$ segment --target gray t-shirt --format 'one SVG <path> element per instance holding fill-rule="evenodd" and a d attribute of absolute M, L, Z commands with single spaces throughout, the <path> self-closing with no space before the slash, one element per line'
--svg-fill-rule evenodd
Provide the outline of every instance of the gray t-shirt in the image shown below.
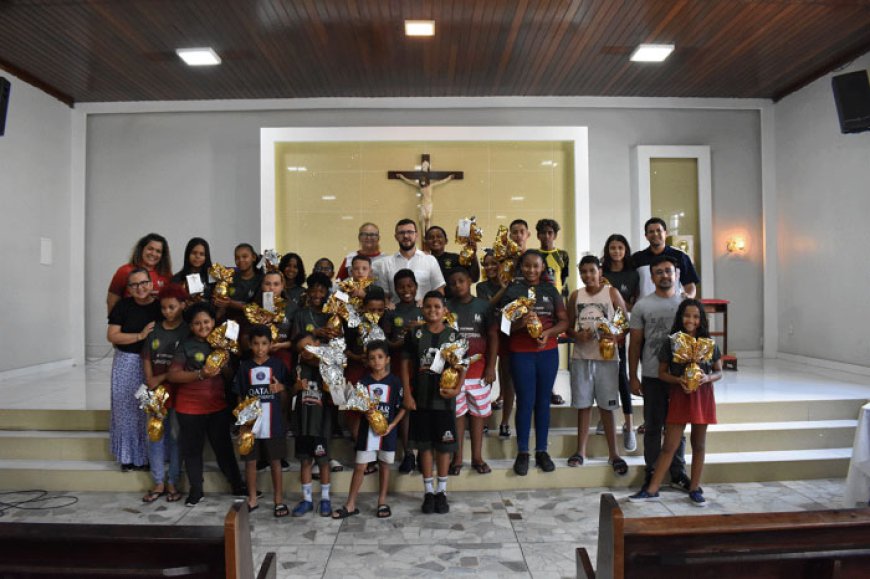
<path fill-rule="evenodd" d="M 683 298 L 678 294 L 668 298 L 664 298 L 653 293 L 643 297 L 635 304 L 630 317 L 630 329 L 637 330 L 643 329 L 644 342 L 641 359 L 642 369 L 641 373 L 643 377 L 658 377 L 658 354 L 670 331 L 678 308 Z"/>

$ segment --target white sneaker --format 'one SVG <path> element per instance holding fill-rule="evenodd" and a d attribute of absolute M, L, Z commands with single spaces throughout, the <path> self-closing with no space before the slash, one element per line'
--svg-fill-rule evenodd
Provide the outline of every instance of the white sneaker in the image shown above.
<path fill-rule="evenodd" d="M 636 451 L 637 447 L 637 440 L 635 431 L 631 429 L 623 430 L 623 439 L 624 447 L 627 452 L 632 452 Z"/>

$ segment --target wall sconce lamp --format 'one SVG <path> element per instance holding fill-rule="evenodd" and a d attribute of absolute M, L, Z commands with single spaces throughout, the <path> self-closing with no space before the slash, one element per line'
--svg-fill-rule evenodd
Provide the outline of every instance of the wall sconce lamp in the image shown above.
<path fill-rule="evenodd" d="M 741 255 L 745 254 L 747 245 L 746 239 L 743 236 L 736 235 L 729 238 L 726 243 L 726 249 L 729 254 L 736 255 Z"/>

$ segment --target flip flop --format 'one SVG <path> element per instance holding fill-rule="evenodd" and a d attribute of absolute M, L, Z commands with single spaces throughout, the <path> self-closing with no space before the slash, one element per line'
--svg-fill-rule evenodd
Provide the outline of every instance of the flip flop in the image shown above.
<path fill-rule="evenodd" d="M 378 505 L 376 513 L 377 518 L 389 518 L 391 515 L 391 508 L 385 504 L 381 504 L 383 505 Z"/>
<path fill-rule="evenodd" d="M 288 506 L 284 503 L 280 503 L 275 505 L 273 513 L 276 518 L 282 518 L 288 516 L 290 512 Z"/>
<path fill-rule="evenodd" d="M 614 473 L 620 476 L 626 475 L 629 469 L 627 463 L 621 458 L 617 458 L 610 462 L 612 466 Z"/>
<path fill-rule="evenodd" d="M 169 502 L 176 502 L 180 501 L 183 497 L 183 493 L 179 492 L 180 491 L 176 491 L 174 492 L 170 492 L 167 494 L 166 501 Z"/>
<path fill-rule="evenodd" d="M 488 474 L 492 472 L 491 467 L 485 462 L 477 464 L 472 464 L 472 468 L 479 474 Z"/>
<path fill-rule="evenodd" d="M 458 476 L 461 474 L 462 464 L 456 465 L 451 464 L 448 470 L 448 475 L 451 476 Z"/>
<path fill-rule="evenodd" d="M 574 454 L 566 460 L 569 467 L 578 467 L 583 465 L 585 460 L 583 456 L 578 454 Z"/>
<path fill-rule="evenodd" d="M 260 507 L 258 506 L 260 505 L 256 504 L 252 506 L 248 503 L 247 505 L 249 513 L 255 511 Z"/>
<path fill-rule="evenodd" d="M 168 491 L 164 490 L 163 491 L 149 490 L 142 498 L 143 503 L 152 503 L 157 500 L 161 497 L 166 495 Z"/>
<path fill-rule="evenodd" d="M 364 475 L 369 475 L 378 472 L 378 467 L 376 463 L 372 462 L 368 463 L 364 471 Z"/>
<path fill-rule="evenodd" d="M 332 518 L 338 520 L 347 518 L 359 514 L 360 512 L 358 508 L 356 508 L 352 511 L 349 511 L 345 505 L 337 509 L 332 513 Z"/>

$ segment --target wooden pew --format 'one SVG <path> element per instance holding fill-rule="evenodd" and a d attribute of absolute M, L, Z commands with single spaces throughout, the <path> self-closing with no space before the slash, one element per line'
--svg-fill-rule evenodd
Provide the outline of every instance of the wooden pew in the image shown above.
<path fill-rule="evenodd" d="M 235 502 L 226 515 L 223 527 L 216 526 L 49 524 L 0 522 L 0 578 L 35 577 L 130 577 L 143 578 L 158 577 L 255 579 L 248 512 L 244 502 Z M 276 575 L 275 553 L 267 553 L 256 579 L 274 579 Z"/>
<path fill-rule="evenodd" d="M 796 512 L 635 518 L 625 518 L 613 494 L 602 494 L 600 508 L 597 572 L 593 571 L 587 552 L 584 548 L 577 549 L 577 574 L 580 579 L 667 578 L 763 578 L 862 579 L 870 577 L 870 508 Z"/>

